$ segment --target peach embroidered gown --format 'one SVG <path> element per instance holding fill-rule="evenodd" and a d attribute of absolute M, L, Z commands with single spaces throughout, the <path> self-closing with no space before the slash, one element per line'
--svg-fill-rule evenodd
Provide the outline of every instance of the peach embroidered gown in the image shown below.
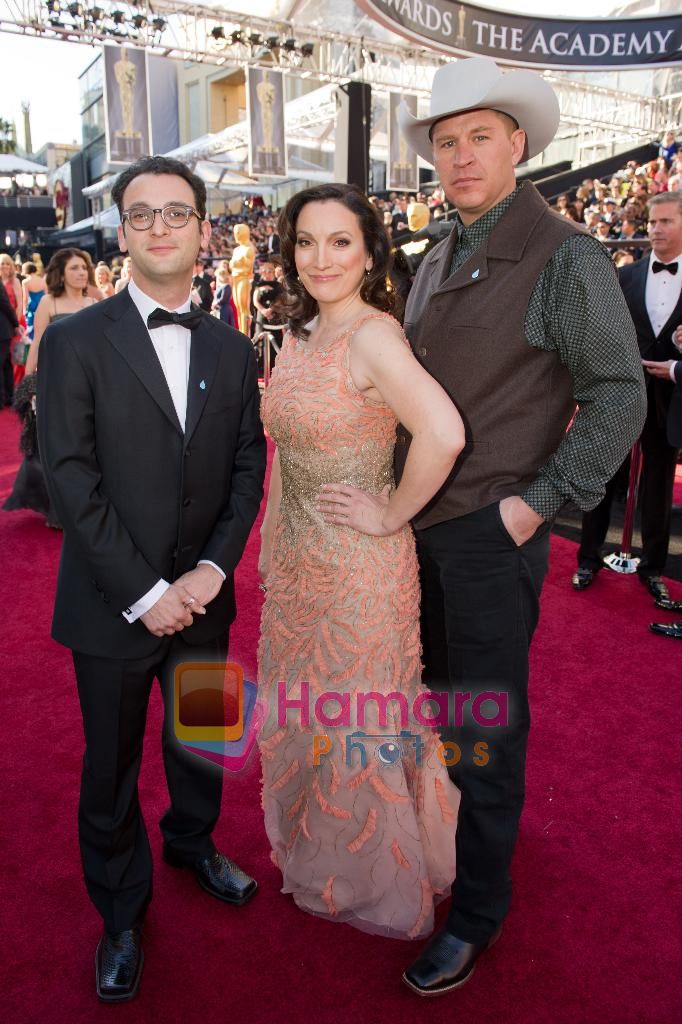
<path fill-rule="evenodd" d="M 326 524 L 316 509 L 316 496 L 322 483 L 340 482 L 377 493 L 392 480 L 396 418 L 388 406 L 370 400 L 355 389 L 348 369 L 351 336 L 363 320 L 387 315 L 378 313 L 364 317 L 320 351 L 310 351 L 304 342 L 287 334 L 262 405 L 263 422 L 278 446 L 283 490 L 259 643 L 259 693 L 269 706 L 259 740 L 263 772 L 263 809 L 273 860 L 283 874 L 283 893 L 291 893 L 298 906 L 316 915 L 349 923 L 365 931 L 401 938 L 422 938 L 433 929 L 434 902 L 449 891 L 455 872 L 455 830 L 459 793 L 436 754 L 438 733 L 413 721 L 412 702 L 420 693 L 419 585 L 414 539 L 409 526 L 387 538 L 369 537 L 348 527 Z M 402 718 L 399 700 L 390 701 L 386 720 L 381 721 L 378 701 L 367 701 L 364 724 L 358 720 L 358 694 L 404 694 L 410 718 Z M 326 699 L 321 711 L 344 724 L 329 727 L 316 719 L 315 701 L 330 690 L 349 703 L 346 717 L 338 700 Z M 289 702 L 302 699 L 311 713 L 307 724 L 302 710 L 290 706 L 280 719 L 277 700 L 285 694 Z M 358 731 L 369 735 L 348 754 L 347 737 Z M 320 738 L 315 758 L 314 737 L 329 736 L 329 752 Z M 403 728 L 411 735 L 396 740 Z"/>

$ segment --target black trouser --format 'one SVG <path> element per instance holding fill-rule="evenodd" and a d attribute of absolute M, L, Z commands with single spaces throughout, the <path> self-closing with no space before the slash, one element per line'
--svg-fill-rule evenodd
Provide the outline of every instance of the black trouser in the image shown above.
<path fill-rule="evenodd" d="M 543 524 L 530 540 L 519 548 L 505 530 L 497 503 L 468 515 L 416 532 L 422 577 L 422 633 L 425 667 L 424 682 L 434 690 L 471 694 L 471 699 L 484 690 L 508 695 L 508 726 L 477 725 L 465 711 L 464 725 L 441 730 L 441 739 L 455 741 L 462 752 L 460 761 L 447 770 L 462 793 L 456 838 L 457 869 L 447 928 L 466 942 L 484 942 L 508 912 L 511 898 L 510 866 L 524 798 L 525 757 L 530 720 L 528 701 L 528 650 L 539 615 L 539 597 L 548 562 L 550 524 Z M 475 764 L 476 743 L 487 743 L 488 764 Z"/>
<path fill-rule="evenodd" d="M 223 772 L 184 750 L 174 737 L 174 697 L 173 682 L 175 667 L 182 662 L 227 660 L 228 633 L 199 648 L 190 647 L 177 636 L 166 638 L 157 653 L 145 659 L 121 660 L 96 657 L 73 651 L 73 656 L 85 733 L 85 747 L 79 809 L 79 838 L 86 888 L 109 933 L 125 930 L 141 922 L 152 894 L 152 861 L 147 833 L 139 805 L 138 782 L 149 697 L 155 676 L 160 681 L 165 711 L 162 744 L 164 764 L 171 805 L 159 823 L 165 843 L 190 862 L 200 860 L 214 850 L 211 836 L 220 812 Z"/>
<path fill-rule="evenodd" d="M 657 421 L 660 417 L 654 403 L 650 403 L 641 438 L 643 463 L 640 481 L 639 495 L 642 555 L 638 568 L 640 576 L 657 576 L 662 574 L 666 563 L 670 538 L 672 499 L 678 450 L 668 444 L 666 427 Z M 595 570 L 602 569 L 601 548 L 605 541 L 609 526 L 612 502 L 617 489 L 622 468 L 606 486 L 605 496 L 596 508 L 583 514 L 581 540 L 578 552 L 578 564 Z"/>

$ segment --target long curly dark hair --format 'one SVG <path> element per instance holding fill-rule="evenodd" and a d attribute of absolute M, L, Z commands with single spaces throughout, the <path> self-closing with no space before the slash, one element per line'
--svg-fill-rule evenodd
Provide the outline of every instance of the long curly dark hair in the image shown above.
<path fill-rule="evenodd" d="M 95 286 L 94 269 L 90 255 L 85 251 L 78 248 L 64 248 L 56 251 L 52 256 L 47 267 L 45 277 L 48 293 L 53 296 L 57 297 L 63 294 L 65 290 L 65 284 L 64 269 L 72 258 L 77 257 L 85 263 L 87 268 L 89 285 Z M 87 288 L 83 290 L 83 294 L 87 295 Z"/>
<path fill-rule="evenodd" d="M 280 214 L 278 224 L 281 250 L 280 254 L 284 273 L 285 298 L 278 304 L 288 319 L 291 332 L 301 338 L 309 333 L 304 327 L 318 312 L 318 304 L 299 280 L 295 263 L 296 229 L 297 221 L 303 207 L 311 202 L 334 201 L 341 203 L 357 217 L 363 236 L 366 249 L 372 261 L 371 269 L 362 282 L 360 294 L 364 302 L 381 311 L 398 313 L 399 297 L 386 285 L 391 263 L 391 244 L 378 212 L 359 188 L 351 184 L 334 183 L 319 185 L 300 191 L 290 199 Z"/>

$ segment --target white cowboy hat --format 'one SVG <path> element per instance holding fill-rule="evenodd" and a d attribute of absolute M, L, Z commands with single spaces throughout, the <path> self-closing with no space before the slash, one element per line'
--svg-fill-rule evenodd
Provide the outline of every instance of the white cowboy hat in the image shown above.
<path fill-rule="evenodd" d="M 502 72 L 493 59 L 484 55 L 449 63 L 437 69 L 433 79 L 429 117 L 420 119 L 412 116 L 404 102 L 400 105 L 399 116 L 400 127 L 409 145 L 428 163 L 434 164 L 430 132 L 437 120 L 476 109 L 492 109 L 510 115 L 525 132 L 527 137 L 527 148 L 523 159 L 528 159 L 543 151 L 554 137 L 559 126 L 560 110 L 557 97 L 550 85 L 536 72 L 524 70 Z"/>

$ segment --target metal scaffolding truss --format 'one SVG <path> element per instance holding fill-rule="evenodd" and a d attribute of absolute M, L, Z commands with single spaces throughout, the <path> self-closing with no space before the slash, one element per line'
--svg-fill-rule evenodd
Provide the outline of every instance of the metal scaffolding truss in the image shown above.
<path fill-rule="evenodd" d="M 0 31 L 87 44 L 111 42 L 142 48 L 159 56 L 232 68 L 253 64 L 278 68 L 292 75 L 338 84 L 354 80 L 366 81 L 378 90 L 398 90 L 427 97 L 435 69 L 449 59 L 433 50 L 404 43 L 389 43 L 372 38 L 322 31 L 300 22 L 245 16 L 220 7 L 155 0 L 153 5 L 115 0 L 97 0 L 92 6 L 66 0 L 0 0 Z M 680 96 L 651 97 L 600 87 L 559 74 L 544 73 L 559 94 L 564 134 L 579 134 L 582 146 L 605 145 L 624 139 L 648 139 L 658 134 L 663 126 L 676 123 L 680 113 Z"/>
<path fill-rule="evenodd" d="M 407 91 L 428 92 L 434 69 L 448 59 L 425 47 L 395 44 L 319 30 L 302 24 L 241 15 L 219 7 L 157 0 L 153 5 L 101 0 L 92 5 L 61 0 L 0 0 L 0 30 L 91 45 L 95 42 L 113 42 L 146 49 L 150 52 L 180 60 L 228 66 L 260 65 L 279 68 L 295 75 L 340 83 L 351 79 L 395 85 Z"/>

